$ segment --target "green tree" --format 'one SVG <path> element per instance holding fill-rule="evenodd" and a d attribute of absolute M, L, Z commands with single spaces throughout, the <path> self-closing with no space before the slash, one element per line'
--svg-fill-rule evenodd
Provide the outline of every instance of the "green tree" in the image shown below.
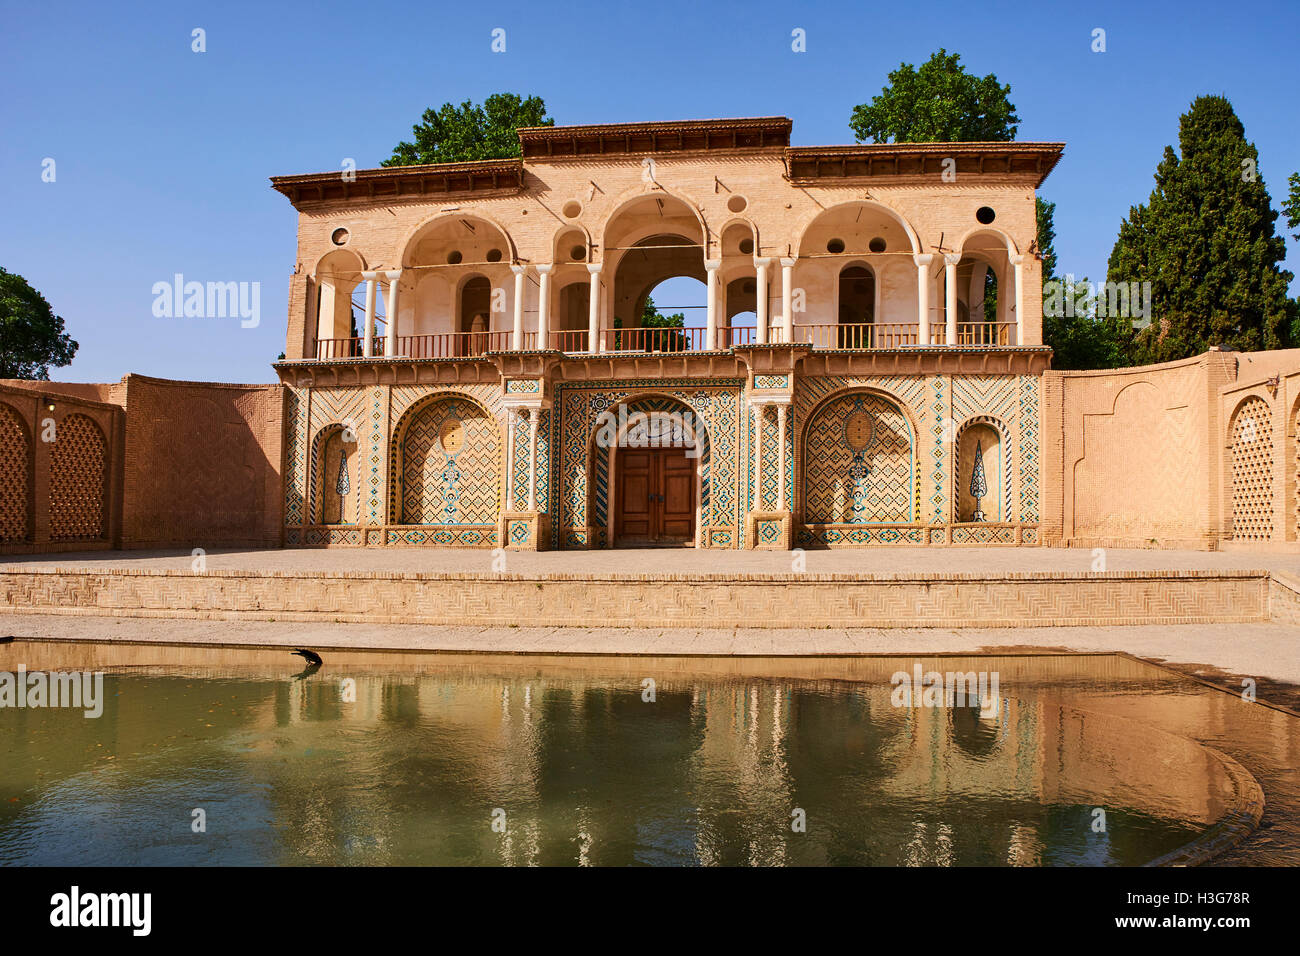
<path fill-rule="evenodd" d="M 888 75 L 889 82 L 871 102 L 854 107 L 849 124 L 859 142 L 923 142 L 1010 141 L 1015 138 L 1019 119 L 1009 98 L 1010 86 L 999 84 L 994 73 L 979 78 L 965 71 L 958 54 L 950 55 L 942 48 L 918 69 L 906 62 Z"/>
<path fill-rule="evenodd" d="M 413 126 L 413 142 L 400 141 L 390 157 L 381 164 L 387 167 L 518 157 L 521 151 L 516 132 L 519 128 L 554 125 L 554 120 L 548 117 L 543 99 L 532 95 L 525 99 L 514 93 L 497 93 L 487 97 L 481 107 L 468 100 L 458 107 L 449 102 L 436 109 L 426 109 L 419 124 Z"/>
<path fill-rule="evenodd" d="M 64 319 L 54 314 L 50 305 L 23 277 L 0 268 L 0 378 L 48 380 L 50 368 L 68 366 L 77 352 L 78 345 L 64 330 Z"/>
<path fill-rule="evenodd" d="M 1287 198 L 1282 205 L 1287 218 L 1287 226 L 1293 230 L 1300 230 L 1300 172 L 1293 172 L 1288 179 L 1289 193 Z M 1293 239 L 1300 240 L 1300 231 L 1295 231 L 1292 236 Z"/>
<path fill-rule="evenodd" d="M 1155 174 L 1156 185 L 1146 205 L 1134 207 L 1122 224 L 1107 267 L 1110 282 L 1151 282 L 1152 322 L 1143 328 L 1124 327 L 1122 347 L 1131 365 L 1188 358 L 1220 343 L 1243 351 L 1285 347 L 1292 339 L 1296 303 L 1288 298 L 1287 287 L 1292 275 L 1278 266 L 1285 256 L 1285 239 L 1275 234 L 1276 212 L 1258 168 L 1258 155 L 1228 99 L 1218 95 L 1198 97 L 1180 120 L 1178 154 L 1168 145 Z"/>
<path fill-rule="evenodd" d="M 1072 275 L 1063 279 L 1057 275 L 1057 257 L 1054 247 L 1055 232 L 1054 221 L 1055 203 L 1036 196 L 1037 235 L 1035 248 L 1042 265 L 1044 293 L 1043 341 L 1053 349 L 1052 367 L 1061 370 L 1084 370 L 1116 367 L 1121 364 L 1117 327 L 1114 321 L 1096 316 L 1095 304 L 1088 297 L 1091 286 L 1087 278 L 1075 281 Z M 1050 305 L 1055 288 L 1062 303 L 1068 296 L 1073 305 L 1070 309 L 1053 309 Z"/>

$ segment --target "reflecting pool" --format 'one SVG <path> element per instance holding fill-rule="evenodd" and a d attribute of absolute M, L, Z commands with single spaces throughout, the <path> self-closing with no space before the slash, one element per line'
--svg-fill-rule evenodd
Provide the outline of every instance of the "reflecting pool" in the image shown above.
<path fill-rule="evenodd" d="M 1243 786 L 1229 759 L 1190 738 L 1248 705 L 1278 765 L 1296 756 L 1295 717 L 1261 709 L 1137 661 L 1114 656 L 799 659 L 581 658 L 428 655 L 321 650 L 325 664 L 314 669 L 282 650 L 18 642 L 0 647 L 0 671 L 103 671 L 103 716 L 89 720 L 78 709 L 0 706 L 0 864 L 891 865 L 1139 865 L 1218 838 L 1226 825 L 1238 826 Z M 894 673 L 996 673 L 996 691 L 962 706 L 899 706 Z"/>

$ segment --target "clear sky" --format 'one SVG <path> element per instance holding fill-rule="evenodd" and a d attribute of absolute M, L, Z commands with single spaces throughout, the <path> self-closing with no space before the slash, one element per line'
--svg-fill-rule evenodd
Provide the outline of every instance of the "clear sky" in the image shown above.
<path fill-rule="evenodd" d="M 506 91 L 541 95 L 559 124 L 768 115 L 790 116 L 795 146 L 853 142 L 848 122 L 853 105 L 871 100 L 900 61 L 920 64 L 939 46 L 960 54 L 968 69 L 1009 83 L 1020 118 L 1019 139 L 1067 142 L 1065 157 L 1040 192 L 1055 203 L 1059 270 L 1101 279 L 1122 216 L 1148 196 L 1163 147 L 1176 141 L 1178 117 L 1199 93 L 1228 95 L 1260 153 L 1260 171 L 1279 209 L 1288 174 L 1300 168 L 1300 113 L 1294 51 L 1300 28 L 1300 3 L 949 3 L 723 3 L 662 1 L 637 3 L 56 3 L 6 3 L 0 40 L 0 265 L 27 278 L 64 318 L 80 349 L 74 364 L 51 374 L 64 381 L 115 381 L 128 371 L 180 379 L 249 382 L 273 381 L 270 364 L 283 349 L 288 281 L 295 259 L 295 212 L 266 182 L 270 175 L 336 170 L 350 156 L 362 168 L 378 166 L 426 108 Z M 155 318 L 151 286 L 180 272 L 189 280 L 261 282 L 261 325 L 243 329 L 238 319 Z M 506 53 L 491 52 L 491 31 L 506 29 Z M 1300 273 L 1299 245 L 1288 238 L 1288 268 Z M 1106 53 L 1091 52 L 1093 29 L 1106 30 Z M 194 28 L 206 30 L 206 53 L 191 52 Z M 791 51 L 793 29 L 806 30 L 807 52 Z M 45 159 L 54 159 L 55 182 L 41 180 Z"/>

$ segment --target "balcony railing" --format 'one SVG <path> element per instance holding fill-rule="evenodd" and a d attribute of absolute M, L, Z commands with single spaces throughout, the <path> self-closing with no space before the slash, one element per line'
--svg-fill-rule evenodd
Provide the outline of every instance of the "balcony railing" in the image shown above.
<path fill-rule="evenodd" d="M 822 350 L 875 350 L 914 347 L 919 344 L 919 329 L 916 324 L 894 323 L 796 325 L 793 330 L 794 342 Z M 395 357 L 415 359 L 470 358 L 513 349 L 513 332 L 507 331 L 398 336 Z M 706 351 L 707 330 L 698 328 L 615 328 L 601 330 L 602 351 L 625 353 L 681 353 Z M 958 347 L 1005 347 L 1015 344 L 1015 323 L 958 323 L 956 330 Z M 315 358 L 322 361 L 364 357 L 363 338 L 316 339 Z M 589 353 L 589 333 L 586 329 L 551 331 L 547 348 L 569 354 Z M 715 348 L 723 350 L 756 343 L 756 329 L 752 327 L 719 328 Z M 947 344 L 945 325 L 936 322 L 930 326 L 929 345 L 940 346 Z M 386 357 L 386 340 L 378 335 L 373 342 L 373 357 Z M 523 350 L 539 349 L 537 332 L 524 333 Z M 773 327 L 769 341 L 777 344 L 783 340 L 782 328 Z"/>

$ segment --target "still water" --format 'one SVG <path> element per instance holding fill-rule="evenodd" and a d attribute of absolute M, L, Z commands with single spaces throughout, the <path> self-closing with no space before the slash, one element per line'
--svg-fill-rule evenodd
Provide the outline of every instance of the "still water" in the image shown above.
<path fill-rule="evenodd" d="M 998 672 L 998 696 L 978 707 L 899 707 L 891 697 L 891 674 L 913 668 L 913 658 L 714 663 L 672 658 L 574 659 L 327 652 L 319 670 L 282 651 L 17 643 L 0 647 L 0 671 L 89 669 L 105 671 L 103 716 L 87 720 L 79 710 L 0 708 L 0 864 L 889 865 L 1138 865 L 1176 850 L 1212 829 L 1233 804 L 1233 783 L 1202 745 L 1157 727 L 1180 694 L 1169 675 L 1117 658 L 983 658 L 922 660 L 927 670 Z M 1142 721 L 1142 708 L 1089 706 L 1110 698 L 1165 708 Z"/>

